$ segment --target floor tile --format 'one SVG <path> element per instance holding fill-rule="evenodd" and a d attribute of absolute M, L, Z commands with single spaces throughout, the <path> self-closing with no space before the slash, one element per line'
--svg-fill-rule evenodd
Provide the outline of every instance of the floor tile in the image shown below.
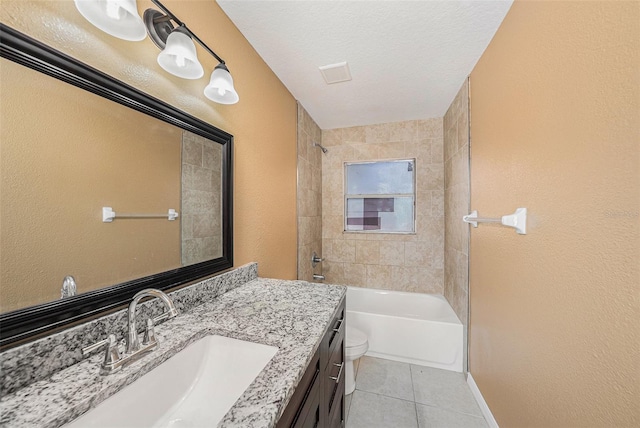
<path fill-rule="evenodd" d="M 485 422 L 484 418 L 435 407 L 420 404 L 416 404 L 417 415 L 419 428 L 487 428 L 488 426 Z"/>
<path fill-rule="evenodd" d="M 380 394 L 391 397 L 414 401 L 414 394 L 412 386 L 411 371 L 409 364 L 365 356 L 360 359 L 358 374 L 356 381 L 356 389 L 363 391 Z"/>
<path fill-rule="evenodd" d="M 346 428 L 418 428 L 415 406 L 415 403 L 371 393 L 356 390 L 353 394 L 351 406 L 346 426 Z"/>
<path fill-rule="evenodd" d="M 345 396 L 345 410 L 344 408 L 345 416 L 345 420 L 348 421 L 349 412 L 353 394 L 350 394 Z"/>
<path fill-rule="evenodd" d="M 482 416 L 481 412 L 466 382 L 464 375 L 461 373 L 421 366 L 411 365 L 411 373 L 416 403 L 425 404 L 477 416 Z"/>

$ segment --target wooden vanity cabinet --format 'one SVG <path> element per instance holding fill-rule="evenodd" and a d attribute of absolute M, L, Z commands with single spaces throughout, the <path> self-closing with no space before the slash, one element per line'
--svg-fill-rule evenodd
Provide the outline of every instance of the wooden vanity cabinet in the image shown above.
<path fill-rule="evenodd" d="M 343 299 L 336 314 L 324 335 L 320 345 L 297 387 L 288 405 L 277 424 L 277 428 L 312 428 L 316 427 L 325 428 L 338 428 L 344 425 L 345 378 L 344 357 L 346 320 L 345 315 L 345 300 Z"/>

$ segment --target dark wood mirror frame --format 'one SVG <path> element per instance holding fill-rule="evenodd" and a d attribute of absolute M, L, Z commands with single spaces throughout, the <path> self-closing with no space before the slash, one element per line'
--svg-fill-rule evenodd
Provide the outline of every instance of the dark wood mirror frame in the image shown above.
<path fill-rule="evenodd" d="M 52 48 L 0 23 L 0 56 L 166 122 L 221 144 L 222 148 L 222 257 L 114 285 L 68 298 L 0 314 L 0 348 L 5 349 L 66 325 L 94 317 L 125 304 L 140 290 L 147 288 L 166 290 L 197 280 L 232 267 L 233 263 L 232 192 L 232 154 L 233 136 L 207 123 Z"/>

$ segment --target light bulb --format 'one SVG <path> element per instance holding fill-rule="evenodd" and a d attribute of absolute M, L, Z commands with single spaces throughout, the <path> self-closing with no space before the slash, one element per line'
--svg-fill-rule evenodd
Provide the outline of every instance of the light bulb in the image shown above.
<path fill-rule="evenodd" d="M 224 88 L 218 88 L 218 91 L 217 91 L 220 96 L 224 96 L 226 92 Z"/>
<path fill-rule="evenodd" d="M 176 58 L 176 63 L 179 67 L 184 68 L 186 65 L 186 61 L 185 57 L 181 55 L 177 55 Z"/>

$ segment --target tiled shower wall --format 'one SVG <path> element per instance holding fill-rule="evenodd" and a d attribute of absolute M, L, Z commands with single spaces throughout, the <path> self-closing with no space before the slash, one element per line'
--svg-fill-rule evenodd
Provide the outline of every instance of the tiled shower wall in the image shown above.
<path fill-rule="evenodd" d="M 444 285 L 444 177 L 443 154 L 443 118 L 430 119 L 326 130 L 322 132 L 323 145 L 329 150 L 322 159 L 322 244 L 325 260 L 323 270 L 327 282 L 356 286 L 394 290 L 442 294 Z M 389 234 L 344 232 L 344 161 L 365 161 L 416 158 L 416 234 Z"/>
<path fill-rule="evenodd" d="M 465 347 L 466 351 L 466 332 L 468 325 L 469 282 L 468 277 L 469 243 L 469 226 L 461 220 L 463 216 L 469 213 L 470 205 L 469 124 L 469 85 L 467 79 L 444 116 L 445 201 L 445 275 L 444 294 L 465 327 Z"/>
<path fill-rule="evenodd" d="M 221 200 L 222 160 L 222 145 L 190 132 L 184 131 L 182 138 L 182 183 L 181 190 L 182 209 L 180 213 L 182 252 L 182 265 L 189 265 L 222 256 L 222 204 Z"/>
<path fill-rule="evenodd" d="M 322 251 L 322 238 L 321 234 L 322 222 L 322 171 L 321 167 L 322 155 L 320 148 L 312 146 L 314 142 L 321 143 L 322 134 L 320 129 L 299 102 L 298 104 L 297 129 L 297 167 L 298 173 L 297 196 L 298 251 L 298 279 L 312 281 L 314 272 L 320 274 L 322 269 L 321 265 L 317 265 L 314 271 L 311 264 L 311 258 L 314 251 L 321 257 Z"/>

